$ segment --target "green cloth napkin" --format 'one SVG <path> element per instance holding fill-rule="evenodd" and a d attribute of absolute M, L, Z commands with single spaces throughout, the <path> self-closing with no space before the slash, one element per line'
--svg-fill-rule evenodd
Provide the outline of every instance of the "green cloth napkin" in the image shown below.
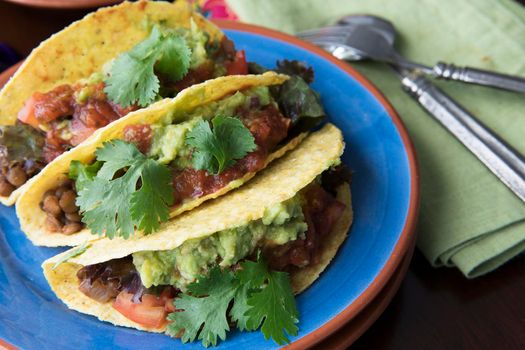
<path fill-rule="evenodd" d="M 418 247 L 433 265 L 457 266 L 469 279 L 493 270 L 525 249 L 525 205 L 452 136 L 420 108 L 400 87 L 400 82 L 386 66 L 369 61 L 351 64 L 366 76 L 385 93 L 404 121 L 416 146 L 421 172 L 421 207 L 418 231 Z M 228 4 L 242 20 L 292 33 L 333 23 L 344 14 L 374 14 L 387 18 L 395 24 L 398 34 L 396 46 L 403 55 L 412 60 L 431 65 L 441 60 L 459 65 L 467 65 L 525 76 L 525 10 L 519 4 L 510 1 L 478 0 L 396 0 L 286 0 L 227 0 Z M 437 84 L 522 153 L 525 154 L 525 95 L 459 83 L 438 81 Z"/>

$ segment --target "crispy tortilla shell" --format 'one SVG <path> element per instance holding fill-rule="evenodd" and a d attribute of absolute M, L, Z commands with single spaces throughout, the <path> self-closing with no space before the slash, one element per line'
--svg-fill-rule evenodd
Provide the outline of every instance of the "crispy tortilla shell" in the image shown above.
<path fill-rule="evenodd" d="M 181 120 L 187 113 L 200 106 L 218 100 L 239 90 L 256 86 L 266 86 L 280 84 L 286 80 L 287 76 L 269 72 L 261 75 L 227 76 L 214 79 L 191 87 L 184 90 L 173 99 L 164 99 L 144 109 L 131 113 L 103 128 L 99 129 L 81 144 L 70 151 L 64 153 L 49 164 L 37 175 L 27 182 L 25 190 L 20 196 L 17 203 L 17 212 L 22 230 L 35 245 L 50 246 L 75 246 L 85 241 L 98 238 L 85 228 L 77 233 L 69 235 L 51 232 L 45 227 L 46 213 L 40 208 L 39 204 L 45 192 L 56 187 L 67 178 L 67 174 L 71 160 L 77 160 L 88 164 L 95 158 L 95 150 L 107 141 L 123 138 L 124 129 L 129 125 L 140 124 L 152 124 L 160 120 L 168 114 L 172 112 L 174 121 Z M 256 173 L 247 173 L 241 178 L 233 181 L 216 192 L 184 203 L 180 206 L 173 209 L 169 216 L 173 217 L 194 208 L 207 200 L 218 197 L 239 186 L 253 177 Z M 306 135 L 299 135 L 269 156 L 265 164 L 283 155 L 287 151 L 296 147 Z"/>
<path fill-rule="evenodd" d="M 124 317 L 112 307 L 111 302 L 101 303 L 94 300 L 81 293 L 76 275 L 77 271 L 84 266 L 124 257 L 136 252 L 146 250 L 163 250 L 174 249 L 188 239 L 208 236 L 222 230 L 246 224 L 250 221 L 260 219 L 263 215 L 265 208 L 293 197 L 297 192 L 313 181 L 315 177 L 331 166 L 334 160 L 338 159 L 343 147 L 341 136 L 335 127 L 328 125 L 318 133 L 312 134 L 295 150 L 278 160 L 251 182 L 229 195 L 203 205 L 163 225 L 161 232 L 141 238 L 137 237 L 127 240 L 119 239 L 110 240 L 104 239 L 91 242 L 91 246 L 84 253 L 65 262 L 52 269 L 55 264 L 67 251 L 45 261 L 42 265 L 45 276 L 56 295 L 71 309 L 94 316 L 113 324 L 161 333 L 164 329 L 148 329 Z M 321 247 L 322 252 L 318 263 L 296 272 L 292 276 L 292 285 L 295 293 L 300 293 L 316 280 L 332 259 L 345 238 L 352 221 L 350 190 L 347 183 L 338 188 L 338 199 L 346 205 L 345 212 Z"/>
<path fill-rule="evenodd" d="M 0 92 L 0 125 L 13 125 L 16 121 L 17 115 L 26 100 L 35 92 L 46 92 L 61 84 L 71 84 L 88 77 L 95 72 L 101 71 L 105 63 L 131 48 L 149 35 L 149 24 L 162 23 L 168 27 L 190 27 L 190 17 L 201 28 L 210 35 L 210 40 L 221 39 L 224 35 L 217 27 L 192 10 L 191 6 L 185 1 L 179 1 L 175 3 L 138 1 L 139 2 L 125 2 L 116 6 L 103 8 L 70 25 L 41 43 L 27 58 L 18 70 Z M 24 189 L 22 185 L 8 197 L 0 197 L 0 202 L 5 205 L 12 205 Z"/>

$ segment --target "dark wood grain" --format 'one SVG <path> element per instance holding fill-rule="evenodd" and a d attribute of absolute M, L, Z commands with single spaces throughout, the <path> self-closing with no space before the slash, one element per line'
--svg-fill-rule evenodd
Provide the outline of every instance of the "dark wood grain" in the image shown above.
<path fill-rule="evenodd" d="M 379 320 L 352 346 L 351 350 L 378 349 L 396 350 L 401 349 L 473 349 L 479 350 L 506 349 L 525 349 L 525 258 L 518 258 L 494 272 L 480 278 L 468 280 L 456 269 L 446 268 L 433 269 L 420 253 L 416 252 L 405 280 L 396 296 Z"/>
<path fill-rule="evenodd" d="M 445 349 L 525 349 L 525 259 L 520 257 L 495 272 L 474 280 L 467 280 L 455 269 L 445 268 L 433 269 L 420 253 L 416 252 L 407 276 L 395 298 L 385 312 L 373 326 L 352 346 L 352 350 Z M 0 41 L 11 45 L 21 56 L 25 56 L 44 39 L 73 21 L 82 17 L 88 10 L 46 10 L 29 8 L 5 2 L 0 0 Z"/>
<path fill-rule="evenodd" d="M 33 8 L 7 2 L 0 0 L 0 41 L 9 45 L 22 57 L 26 56 L 35 47 L 43 40 L 52 34 L 60 30 L 72 22 L 83 17 L 89 10 L 71 10 L 41 9 Z"/>

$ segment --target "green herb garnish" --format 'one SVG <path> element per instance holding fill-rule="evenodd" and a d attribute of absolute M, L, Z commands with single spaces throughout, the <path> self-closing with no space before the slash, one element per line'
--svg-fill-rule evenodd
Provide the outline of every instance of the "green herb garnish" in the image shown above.
<path fill-rule="evenodd" d="M 159 78 L 155 75 L 155 71 L 164 75 L 174 81 L 180 80 L 188 72 L 190 65 L 191 51 L 185 39 L 174 32 L 162 33 L 158 26 L 154 26 L 149 37 L 128 51 L 118 56 L 111 66 L 109 76 L 105 80 L 106 85 L 104 90 L 112 101 L 124 107 L 136 104 L 143 107 L 148 105 L 156 99 L 160 86 Z"/>
<path fill-rule="evenodd" d="M 250 152 L 255 150 L 257 147 L 253 136 L 240 120 L 232 117 L 217 116 L 212 119 L 213 130 L 208 121 L 201 120 L 196 125 L 186 136 L 186 143 L 192 148 L 194 148 L 192 155 L 192 163 L 194 168 L 198 170 L 205 170 L 211 174 L 219 174 Z"/>
<path fill-rule="evenodd" d="M 110 238 L 117 236 L 128 238 L 134 233 L 135 227 L 147 234 L 157 230 L 161 222 L 169 219 L 169 207 L 173 202 L 173 189 L 171 183 L 171 174 L 167 167 L 147 157 L 139 151 L 135 145 L 121 140 L 116 140 L 106 143 L 96 151 L 97 161 L 103 164 L 93 178 L 91 170 L 86 170 L 89 166 L 74 164 L 71 171 L 81 174 L 90 174 L 86 176 L 78 177 L 77 182 L 82 179 L 77 199 L 77 203 L 83 215 L 82 220 L 94 234 L 104 235 Z"/>
<path fill-rule="evenodd" d="M 53 265 L 52 270 L 55 270 L 60 264 L 64 263 L 70 259 L 80 255 L 84 253 L 91 245 L 86 241 L 81 245 L 76 248 L 72 249 L 67 253 L 64 255 Z"/>
<path fill-rule="evenodd" d="M 101 161 L 97 161 L 90 165 L 85 165 L 79 161 L 73 160 L 70 164 L 69 172 L 68 174 L 69 178 L 75 180 L 76 190 L 81 191 L 87 183 L 91 182 L 96 175 L 102 165 Z"/>
<path fill-rule="evenodd" d="M 223 341 L 226 337 L 226 332 L 230 330 L 228 322 L 228 314 L 240 330 L 255 330 L 260 327 L 266 339 L 272 338 L 277 344 L 281 345 L 290 342 L 286 334 L 296 335 L 298 331 L 296 324 L 298 320 L 298 313 L 290 283 L 288 274 L 269 270 L 263 259 L 260 256 L 256 262 L 247 261 L 240 263 L 241 268 L 235 272 L 228 270 L 222 270 L 218 267 L 211 269 L 207 277 L 202 277 L 188 286 L 188 291 L 175 299 L 174 304 L 178 311 L 168 314 L 168 320 L 173 321 L 167 327 L 167 333 L 175 337 L 183 330 L 182 339 L 184 343 L 198 339 L 202 341 L 203 346 L 216 345 L 219 337 Z"/>

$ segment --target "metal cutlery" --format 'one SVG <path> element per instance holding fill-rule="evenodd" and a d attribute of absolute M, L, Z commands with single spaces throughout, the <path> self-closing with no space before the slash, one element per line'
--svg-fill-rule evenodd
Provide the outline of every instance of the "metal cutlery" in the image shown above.
<path fill-rule="evenodd" d="M 297 37 L 328 49 L 334 49 L 329 46 L 339 46 L 344 49 L 332 50 L 335 56 L 344 60 L 354 60 L 353 55 L 357 55 L 360 59 L 367 58 L 393 64 L 411 70 L 417 70 L 433 77 L 499 88 L 512 91 L 525 93 L 525 78 L 469 67 L 460 67 L 442 62 L 438 62 L 435 66 L 431 67 L 408 60 L 402 56 L 395 50 L 394 45 L 396 32 L 394 26 L 387 20 L 375 16 L 360 15 L 356 16 L 347 16 L 338 21 L 339 25 L 310 30 L 299 33 Z M 371 29 L 366 31 L 353 30 L 359 26 Z M 350 50 L 345 49 L 350 42 Z"/>
<path fill-rule="evenodd" d="M 525 160 L 518 152 L 491 131 L 460 105 L 440 89 L 422 76 L 423 72 L 430 73 L 424 66 L 402 59 L 393 49 L 389 52 L 396 56 L 384 61 L 392 67 L 401 80 L 403 88 L 432 116 L 439 122 L 479 159 L 517 196 L 525 203 Z M 323 28 L 317 30 L 300 33 L 299 37 L 318 45 L 338 58 L 352 61 L 378 57 L 380 52 L 387 47 L 393 48 L 395 36 L 395 30 L 390 22 L 374 16 L 347 16 L 340 20 L 337 31 Z"/>

